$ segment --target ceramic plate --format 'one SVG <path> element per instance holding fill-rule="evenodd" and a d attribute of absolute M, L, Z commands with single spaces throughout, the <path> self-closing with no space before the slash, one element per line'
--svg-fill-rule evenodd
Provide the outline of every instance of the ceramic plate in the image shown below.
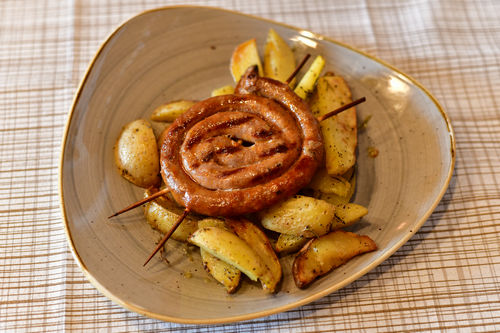
<path fill-rule="evenodd" d="M 77 92 L 65 132 L 60 171 L 61 204 L 69 243 L 76 259 L 86 276 L 103 294 L 124 307 L 153 318 L 182 323 L 220 323 L 250 319 L 288 310 L 315 300 L 339 289 L 363 275 L 385 260 L 409 239 L 427 219 L 442 197 L 449 183 L 454 165 L 454 138 L 449 120 L 437 101 L 416 81 L 386 63 L 343 44 L 304 30 L 245 15 L 218 9 L 197 7 L 168 7 L 142 13 L 123 24 L 104 43 L 91 64 Z M 119 177 L 113 159 L 113 145 L 123 125 L 137 118 L 147 118 L 154 108 L 164 102 L 179 99 L 203 99 L 209 96 L 212 89 L 233 83 L 229 70 L 229 58 L 236 44 L 255 37 L 262 49 L 269 28 L 274 29 L 294 46 L 298 60 L 307 53 L 323 55 L 326 59 L 327 69 L 343 76 L 351 87 L 354 99 L 365 96 L 368 101 L 358 107 L 358 120 L 371 116 L 367 128 L 359 134 L 358 163 L 358 183 L 354 201 L 369 208 L 369 213 L 352 229 L 357 233 L 369 235 L 377 243 L 379 250 L 356 258 L 302 290 L 295 287 L 290 272 L 291 258 L 283 258 L 284 280 L 276 295 L 265 294 L 258 285 L 245 280 L 236 294 L 228 296 L 224 289 L 208 276 L 201 267 L 199 254 L 174 241 L 168 243 L 169 265 L 156 258 L 146 267 L 141 266 L 154 247 L 160 235 L 149 227 L 139 209 L 111 220 L 107 216 L 141 197 L 143 191 Z M 368 157 L 367 147 L 375 147 L 380 152 L 377 158 Z"/>

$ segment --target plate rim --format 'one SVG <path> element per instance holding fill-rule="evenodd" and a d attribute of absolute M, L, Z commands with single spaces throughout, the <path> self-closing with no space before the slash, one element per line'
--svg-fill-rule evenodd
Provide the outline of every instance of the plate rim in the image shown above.
<path fill-rule="evenodd" d="M 268 316 L 279 313 L 308 304 L 342 288 L 363 276 L 386 260 L 406 243 L 418 231 L 431 215 L 448 189 L 453 173 L 456 160 L 456 146 L 455 133 L 449 117 L 435 97 L 421 84 L 411 76 L 390 64 L 374 56 L 345 43 L 336 40 L 301 28 L 254 15 L 217 7 L 209 6 L 185 5 L 172 5 L 159 7 L 142 11 L 119 24 L 115 28 L 101 44 L 87 67 L 83 76 L 78 86 L 71 105 L 63 133 L 59 162 L 59 201 L 66 238 L 74 258 L 87 280 L 99 291 L 105 296 L 117 304 L 129 310 L 154 319 L 183 324 L 220 324 L 236 322 Z M 130 22 L 140 17 L 151 13 L 183 8 L 196 9 L 207 9 L 255 19 L 300 32 L 306 31 L 314 37 L 343 47 L 357 53 L 378 63 L 400 75 L 417 87 L 430 99 L 440 113 L 446 125 L 450 140 L 450 152 L 451 160 L 445 182 L 430 207 L 416 223 L 414 228 L 377 258 L 361 270 L 347 278 L 316 293 L 294 302 L 267 310 L 240 315 L 213 319 L 197 319 L 181 318 L 158 314 L 135 304 L 127 303 L 116 296 L 97 280 L 87 268 L 75 247 L 73 237 L 70 232 L 63 191 L 63 173 L 65 153 L 65 147 L 67 146 L 69 130 L 79 98 L 97 59 L 108 44 L 121 29 Z"/>

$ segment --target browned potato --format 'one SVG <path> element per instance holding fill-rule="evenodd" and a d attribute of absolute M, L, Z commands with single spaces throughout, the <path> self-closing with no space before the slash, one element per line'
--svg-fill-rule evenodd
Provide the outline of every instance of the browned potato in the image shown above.
<path fill-rule="evenodd" d="M 155 229 L 163 233 L 168 233 L 175 224 L 178 219 L 183 213 L 184 209 L 180 207 L 174 202 L 166 198 L 160 197 L 144 205 L 144 214 L 149 224 Z M 174 239 L 178 241 L 187 241 L 188 237 L 198 228 L 198 220 L 188 215 L 171 236 Z M 145 193 L 145 198 L 154 193 L 148 189 Z"/>
<path fill-rule="evenodd" d="M 233 52 L 230 62 L 230 70 L 235 82 L 238 82 L 240 78 L 243 74 L 250 66 L 254 65 L 258 65 L 259 76 L 263 76 L 263 71 L 261 61 L 259 56 L 255 37 L 238 45 Z"/>
<path fill-rule="evenodd" d="M 160 172 L 159 154 L 156 139 L 151 125 L 145 120 L 141 119 L 130 122 L 125 126 L 120 134 L 114 147 L 114 151 L 115 163 L 123 177 L 134 184 L 141 187 L 146 188 L 159 184 L 160 180 L 159 172 Z"/>
<path fill-rule="evenodd" d="M 200 252 L 204 269 L 213 277 L 220 283 L 225 287 L 228 293 L 233 293 L 237 288 L 239 284 L 241 276 L 241 272 L 235 267 L 223 261 L 212 255 L 206 251 L 202 248 L 200 248 Z"/>
<path fill-rule="evenodd" d="M 338 230 L 308 242 L 295 259 L 292 268 L 292 274 L 296 285 L 300 288 L 305 288 L 318 277 L 345 263 L 355 256 L 367 252 L 373 251 L 377 249 L 376 243 L 367 236 L 362 236 L 349 232 Z"/>
<path fill-rule="evenodd" d="M 256 226 L 251 222 L 243 219 L 235 220 L 228 219 L 226 222 L 230 229 L 237 234 L 239 238 L 243 239 L 261 258 L 268 270 L 266 274 L 259 278 L 262 284 L 264 290 L 272 293 L 276 290 L 276 286 L 280 282 L 282 275 L 282 271 L 280 263 L 273 249 L 271 244 L 263 231 Z"/>

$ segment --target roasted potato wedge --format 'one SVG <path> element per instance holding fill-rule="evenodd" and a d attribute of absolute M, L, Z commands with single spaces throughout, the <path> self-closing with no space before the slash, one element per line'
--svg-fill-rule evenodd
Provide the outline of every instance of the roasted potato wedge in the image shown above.
<path fill-rule="evenodd" d="M 159 106 L 152 112 L 151 116 L 151 120 L 155 121 L 166 122 L 172 122 L 178 117 L 185 112 L 192 106 L 197 102 L 186 100 L 180 100 L 178 101 L 170 102 Z"/>
<path fill-rule="evenodd" d="M 302 248 L 306 244 L 309 239 L 302 236 L 283 234 L 283 233 L 279 235 L 275 245 L 275 249 L 280 255 L 284 255 L 296 252 Z"/>
<path fill-rule="evenodd" d="M 189 242 L 196 245 L 218 258 L 235 267 L 250 278 L 251 280 L 255 281 L 269 274 L 268 269 L 258 254 L 243 240 L 231 232 L 217 227 L 206 227 L 197 229 L 190 237 Z"/>
<path fill-rule="evenodd" d="M 125 126 L 120 134 L 114 147 L 114 152 L 115 162 L 121 175 L 130 182 L 140 187 L 147 188 L 159 184 L 160 180 L 159 172 L 160 172 L 159 154 L 156 139 L 150 123 L 143 119 L 139 119 L 131 122 Z"/>
<path fill-rule="evenodd" d="M 230 230 L 227 226 L 224 220 L 216 218 L 208 217 L 198 221 L 198 228 L 212 227 L 216 227 L 221 228 L 226 230 Z"/>
<path fill-rule="evenodd" d="M 285 82 L 295 69 L 295 58 L 291 48 L 275 30 L 270 29 L 267 36 L 264 55 L 264 76 L 283 82 Z M 295 83 L 295 77 L 290 84 L 292 88 Z"/>
<path fill-rule="evenodd" d="M 263 76 L 263 70 L 255 38 L 253 38 L 238 45 L 233 52 L 230 62 L 230 70 L 235 82 L 238 82 L 240 78 L 247 69 L 251 66 L 256 65 L 258 66 L 259 76 Z"/>
<path fill-rule="evenodd" d="M 202 248 L 200 248 L 200 252 L 204 269 L 216 280 L 223 285 L 226 289 L 228 293 L 233 293 L 237 288 L 239 284 L 241 276 L 241 272 L 235 267 L 223 261 L 212 255 L 206 251 Z"/>
<path fill-rule="evenodd" d="M 222 95 L 233 94 L 234 92 L 234 87 L 230 85 L 226 85 L 226 86 L 221 87 L 213 90 L 211 93 L 211 97 L 219 96 Z"/>
<path fill-rule="evenodd" d="M 183 213 L 184 209 L 180 207 L 174 202 L 166 198 L 161 197 L 143 205 L 146 219 L 153 228 L 163 233 L 167 233 L 175 224 L 178 219 Z M 185 242 L 192 233 L 198 229 L 198 220 L 188 215 L 171 236 L 172 239 Z M 148 189 L 145 193 L 145 197 L 147 197 L 154 193 Z"/>
<path fill-rule="evenodd" d="M 302 236 L 309 238 L 316 237 L 326 234 L 329 230 L 333 219 L 334 219 L 335 207 L 326 201 L 304 196 L 297 195 L 269 208 L 260 213 L 261 223 L 264 228 L 278 232 L 291 235 Z"/>
<path fill-rule="evenodd" d="M 358 221 L 364 216 L 368 213 L 368 209 L 360 205 L 353 203 L 342 204 L 336 205 L 335 215 L 337 219 L 332 225 L 332 230 L 338 229 L 337 228 L 336 224 L 340 224 L 339 228 L 350 226 Z"/>
<path fill-rule="evenodd" d="M 305 99 L 313 92 L 315 84 L 325 65 L 325 60 L 322 56 L 318 55 L 313 62 L 307 71 L 301 79 L 297 85 L 294 91 L 297 95 L 303 99 Z"/>
<path fill-rule="evenodd" d="M 366 252 L 375 251 L 377 247 L 373 240 L 366 236 L 362 236 L 349 232 L 338 230 L 312 240 L 306 244 L 294 261 L 292 268 L 292 274 L 296 285 L 300 288 L 305 288 L 318 277 L 345 263 L 355 256 Z"/>
<path fill-rule="evenodd" d="M 241 273 L 237 268 L 230 264 L 223 261 L 207 252 L 202 248 L 200 248 L 200 252 L 205 270 L 219 282 L 224 285 L 228 293 L 232 293 L 235 291 L 239 284 Z M 198 228 L 215 227 L 223 229 L 232 232 L 226 224 L 224 220 L 209 217 L 198 221 Z"/>
<path fill-rule="evenodd" d="M 349 203 L 354 193 L 356 184 L 356 174 L 354 173 L 350 178 L 349 182 L 350 184 L 350 189 L 347 194 L 347 196 L 340 196 L 334 193 L 323 193 L 319 191 L 315 191 L 315 193 L 314 197 L 328 202 L 332 204 L 337 206 L 338 205 Z"/>
<path fill-rule="evenodd" d="M 326 169 L 319 169 L 315 174 L 308 187 L 317 191 L 324 193 L 331 194 L 335 194 L 342 197 L 346 197 L 349 195 L 351 188 L 350 182 L 346 179 L 340 176 L 332 176 L 327 173 Z"/>
<path fill-rule="evenodd" d="M 263 289 L 271 293 L 275 291 L 277 285 L 280 281 L 282 276 L 282 269 L 279 260 L 276 255 L 270 242 L 264 232 L 251 222 L 243 219 L 236 220 L 228 219 L 226 222 L 230 229 L 240 238 L 244 240 L 257 254 L 260 257 L 267 268 L 267 272 L 260 279 Z"/>
<path fill-rule="evenodd" d="M 328 174 L 334 176 L 343 174 L 353 167 L 356 161 L 357 132 L 356 111 L 354 107 L 337 115 L 322 121 L 320 124 L 323 136 L 325 149 L 325 163 Z M 342 77 L 329 74 L 318 79 L 316 90 L 308 101 L 312 112 L 317 117 L 325 114 L 351 102 L 351 92 Z"/>

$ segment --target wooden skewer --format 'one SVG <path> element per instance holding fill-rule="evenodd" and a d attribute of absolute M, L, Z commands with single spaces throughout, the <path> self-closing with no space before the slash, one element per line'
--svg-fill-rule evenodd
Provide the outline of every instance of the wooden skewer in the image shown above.
<path fill-rule="evenodd" d="M 339 108 L 321 116 L 317 117 L 317 120 L 320 122 L 346 110 L 354 106 L 366 101 L 366 99 L 367 98 L 363 97 L 350 103 L 346 104 Z"/>
<path fill-rule="evenodd" d="M 144 267 L 152 258 L 163 246 L 170 237 L 175 231 L 185 218 L 189 212 L 189 208 L 186 208 L 183 213 L 178 219 L 169 231 L 160 242 L 153 252 L 151 254 L 143 265 Z"/>
<path fill-rule="evenodd" d="M 159 197 L 167 194 L 170 190 L 168 188 L 161 190 L 146 198 L 140 200 L 134 203 L 119 211 L 108 217 L 109 218 L 111 218 L 121 214 L 139 206 L 140 206 L 155 199 Z"/>
<path fill-rule="evenodd" d="M 286 81 L 287 84 L 289 84 L 297 74 L 300 70 L 305 64 L 308 59 L 309 59 L 310 55 L 311 54 L 306 54 L 306 55 L 301 62 L 288 78 Z"/>

